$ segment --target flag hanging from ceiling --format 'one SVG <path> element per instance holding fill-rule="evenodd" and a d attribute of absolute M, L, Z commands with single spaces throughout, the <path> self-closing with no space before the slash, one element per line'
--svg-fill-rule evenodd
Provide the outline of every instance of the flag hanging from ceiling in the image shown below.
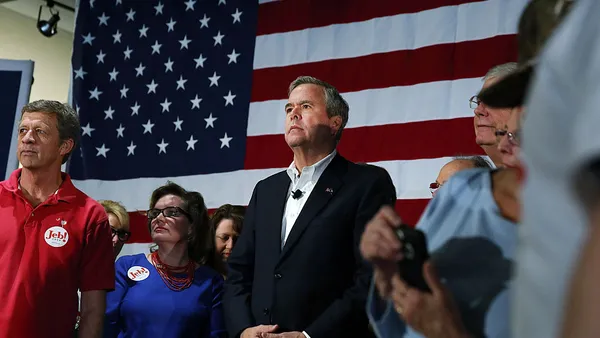
<path fill-rule="evenodd" d="M 472 114 L 467 100 L 481 88 L 481 79 L 492 66 L 516 60 L 516 23 L 527 0 L 463 0 L 383 1 L 376 5 L 366 0 L 276 1 L 223 0 L 153 1 L 80 1 L 76 23 L 73 57 L 73 103 L 82 118 L 82 141 L 67 167 L 76 185 L 94 198 L 121 201 L 132 213 L 132 243 L 145 243 L 149 240 L 144 219 L 133 212 L 147 209 L 152 190 L 170 180 L 203 194 L 210 209 L 226 203 L 247 205 L 256 182 L 287 167 L 293 157 L 283 138 L 284 112 L 288 84 L 301 74 L 317 77 L 337 87 L 350 104 L 349 120 L 338 149 L 343 156 L 357 162 L 368 162 L 388 169 L 398 192 L 397 210 L 408 223 L 415 223 L 430 197 L 428 187 L 443 164 L 455 155 L 483 154 L 474 141 Z M 147 247 L 130 244 L 123 251 L 128 254 Z"/>

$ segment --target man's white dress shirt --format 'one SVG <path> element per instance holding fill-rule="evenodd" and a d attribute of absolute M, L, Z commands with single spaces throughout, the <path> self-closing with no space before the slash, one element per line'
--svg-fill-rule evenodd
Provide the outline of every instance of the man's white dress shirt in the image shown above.
<path fill-rule="evenodd" d="M 293 161 L 287 169 L 287 173 L 291 181 L 290 188 L 287 195 L 287 200 L 284 211 L 282 223 L 281 244 L 281 248 L 283 248 L 296 220 L 309 197 L 313 189 L 320 177 L 337 153 L 335 149 L 333 152 L 315 164 L 303 168 L 300 174 Z M 293 199 L 293 193 L 297 190 L 301 190 L 302 194 L 298 199 Z"/>
<path fill-rule="evenodd" d="M 287 169 L 287 173 L 291 181 L 287 196 L 287 201 L 284 209 L 284 213 L 282 221 L 281 242 L 282 250 L 292 229 L 301 211 L 322 174 L 337 154 L 336 150 L 318 162 L 310 166 L 304 167 L 300 173 L 297 169 L 293 161 Z M 299 198 L 293 198 L 293 193 L 299 189 L 302 193 Z M 301 332 L 308 338 L 311 338 L 305 331 Z"/>

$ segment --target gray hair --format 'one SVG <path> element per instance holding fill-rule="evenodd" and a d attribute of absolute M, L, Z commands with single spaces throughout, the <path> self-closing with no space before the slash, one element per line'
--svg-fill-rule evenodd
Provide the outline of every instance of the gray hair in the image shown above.
<path fill-rule="evenodd" d="M 341 138 L 342 132 L 348 121 L 349 115 L 349 106 L 347 102 L 340 94 L 337 89 L 328 83 L 310 76 L 300 76 L 291 83 L 288 90 L 288 97 L 294 89 L 303 84 L 313 84 L 322 87 L 325 96 L 326 106 L 326 110 L 329 117 L 338 116 L 342 117 L 342 123 L 335 136 L 338 142 Z"/>
<path fill-rule="evenodd" d="M 483 78 L 484 82 L 490 79 L 495 78 L 503 77 L 517 70 L 518 66 L 519 65 L 515 62 L 508 62 L 510 63 L 506 63 L 495 66 L 490 69 Z"/>
<path fill-rule="evenodd" d="M 457 156 L 452 159 L 455 160 L 459 160 L 470 161 L 472 164 L 474 168 L 483 168 L 492 169 L 492 167 L 488 161 L 483 157 L 478 155 L 474 155 L 476 156 Z"/>
<path fill-rule="evenodd" d="M 62 164 L 66 163 L 72 152 L 78 145 L 80 137 L 80 123 L 78 115 L 72 107 L 67 104 L 63 104 L 57 101 L 47 100 L 39 100 L 28 103 L 21 109 L 21 120 L 24 113 L 41 112 L 41 113 L 54 114 L 57 120 L 57 127 L 59 134 L 60 141 L 63 142 L 69 139 L 72 139 L 74 143 L 72 150 L 63 157 Z"/>

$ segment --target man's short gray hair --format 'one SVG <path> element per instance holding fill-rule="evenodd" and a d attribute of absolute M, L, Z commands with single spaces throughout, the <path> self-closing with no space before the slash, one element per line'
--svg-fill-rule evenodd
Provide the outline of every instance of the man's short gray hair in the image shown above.
<path fill-rule="evenodd" d="M 483 79 L 484 82 L 490 79 L 495 78 L 503 77 L 517 70 L 518 64 L 515 62 L 509 62 L 492 67 L 486 74 Z"/>
<path fill-rule="evenodd" d="M 349 115 L 349 106 L 347 102 L 340 94 L 336 88 L 328 83 L 310 76 L 300 76 L 290 84 L 288 92 L 288 97 L 294 89 L 303 84 L 314 84 L 322 87 L 324 92 L 326 104 L 326 110 L 329 117 L 340 116 L 342 120 L 342 123 L 335 136 L 338 142 L 341 138 L 342 132 L 348 121 Z"/>
<path fill-rule="evenodd" d="M 476 155 L 472 156 L 457 156 L 452 159 L 455 160 L 462 160 L 471 162 L 474 168 L 485 168 L 492 169 L 492 167 L 488 161 L 482 156 Z"/>
<path fill-rule="evenodd" d="M 57 127 L 59 134 L 60 141 L 63 142 L 69 139 L 72 139 L 74 143 L 72 150 L 63 157 L 62 164 L 66 163 L 72 152 L 78 145 L 80 138 L 80 123 L 78 115 L 72 107 L 67 104 L 64 104 L 57 101 L 47 100 L 39 100 L 28 103 L 21 109 L 21 120 L 24 113 L 40 112 L 42 113 L 55 114 L 57 121 Z"/>

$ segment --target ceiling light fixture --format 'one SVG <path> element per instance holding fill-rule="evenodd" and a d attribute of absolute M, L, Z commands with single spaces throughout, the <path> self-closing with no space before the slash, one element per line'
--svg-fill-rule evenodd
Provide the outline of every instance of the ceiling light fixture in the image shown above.
<path fill-rule="evenodd" d="M 47 37 L 51 37 L 57 34 L 57 25 L 60 20 L 60 18 L 58 10 L 54 9 L 55 5 L 74 12 L 74 8 L 71 7 L 52 0 L 46 0 L 46 8 L 47 6 L 51 15 L 50 20 L 41 20 L 41 16 L 43 5 L 40 6 L 39 10 L 37 23 L 37 27 L 41 34 Z"/>

